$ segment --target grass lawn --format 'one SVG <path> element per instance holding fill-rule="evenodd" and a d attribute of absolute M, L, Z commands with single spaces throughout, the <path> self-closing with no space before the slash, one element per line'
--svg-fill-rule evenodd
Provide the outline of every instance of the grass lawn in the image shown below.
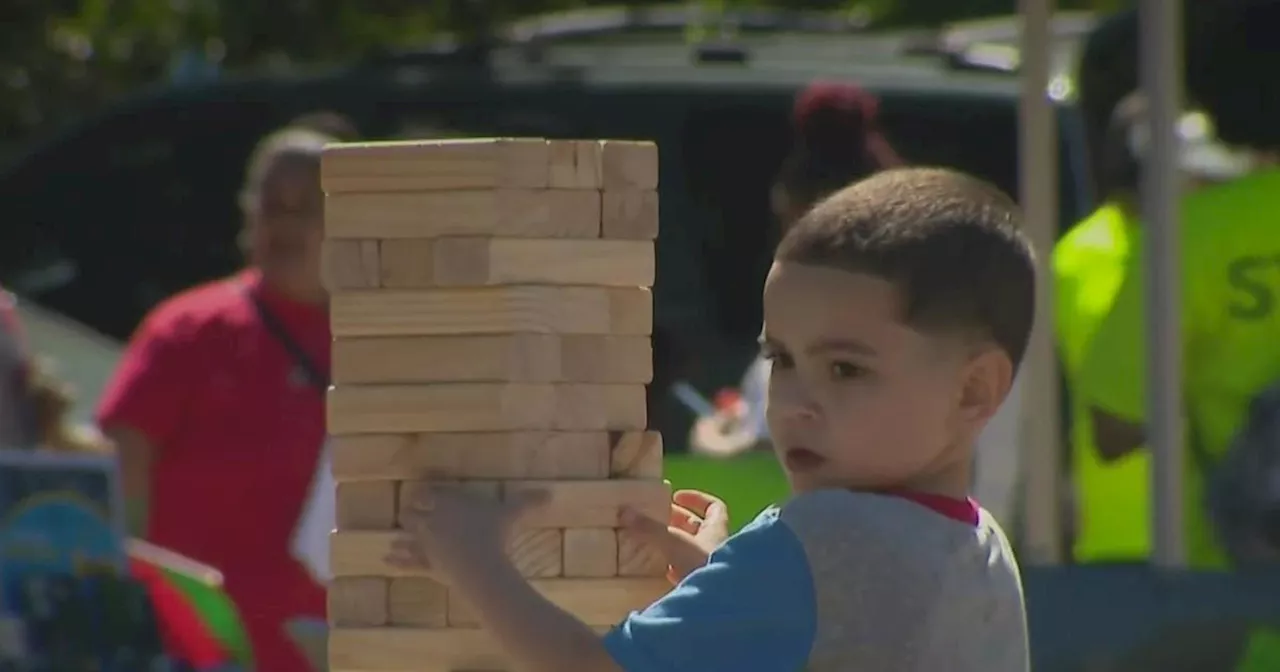
<path fill-rule="evenodd" d="M 757 514 L 769 505 L 780 502 L 789 492 L 782 472 L 772 452 L 751 452 L 726 459 L 717 459 L 687 454 L 673 454 L 665 456 L 665 477 L 671 482 L 673 489 L 696 489 L 716 495 L 725 501 L 730 513 L 732 531 L 735 531 L 755 518 Z"/>

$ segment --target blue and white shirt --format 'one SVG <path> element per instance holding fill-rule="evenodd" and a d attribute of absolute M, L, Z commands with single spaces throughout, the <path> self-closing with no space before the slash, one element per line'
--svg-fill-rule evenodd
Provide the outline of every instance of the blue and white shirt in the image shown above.
<path fill-rule="evenodd" d="M 1026 672 L 1030 667 L 1024 604 L 1017 564 L 1003 532 L 991 516 L 975 506 L 973 519 L 961 520 L 907 497 L 827 490 L 798 495 L 781 507 L 767 510 L 713 553 L 705 566 L 695 571 L 657 603 L 632 615 L 607 635 L 604 642 L 616 662 L 627 672 L 856 672 Z"/>

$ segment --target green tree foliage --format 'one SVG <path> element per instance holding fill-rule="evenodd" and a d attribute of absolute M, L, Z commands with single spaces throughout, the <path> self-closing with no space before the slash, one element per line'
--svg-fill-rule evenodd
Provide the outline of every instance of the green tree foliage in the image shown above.
<path fill-rule="evenodd" d="M 577 8 L 597 4 L 586 0 L 279 0 L 7 0 L 0 14 L 0 137 L 5 145 L 100 106 L 129 91 L 164 78 L 180 54 L 194 55 L 233 70 L 287 67 L 291 64 L 339 60 L 376 49 L 420 42 L 435 31 L 473 32 L 484 17 L 501 23 L 523 15 Z M 1016 11 L 1016 0 L 744 0 L 702 0 L 710 11 L 727 6 L 784 6 L 823 10 L 856 9 L 870 12 L 883 26 L 932 24 L 940 21 L 1005 14 Z M 1089 4 L 1083 0 L 1059 0 L 1060 8 Z M 1114 4 L 1115 0 L 1095 0 L 1096 5 Z M 660 4 L 641 0 L 631 5 Z"/>

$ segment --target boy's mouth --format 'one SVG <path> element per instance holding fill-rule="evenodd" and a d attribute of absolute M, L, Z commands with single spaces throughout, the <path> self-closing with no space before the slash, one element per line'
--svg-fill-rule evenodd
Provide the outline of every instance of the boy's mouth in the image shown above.
<path fill-rule="evenodd" d="M 784 451 L 783 458 L 784 465 L 791 471 L 809 471 L 818 468 L 825 462 L 825 458 L 819 454 L 806 448 L 798 448 L 789 448 Z"/>

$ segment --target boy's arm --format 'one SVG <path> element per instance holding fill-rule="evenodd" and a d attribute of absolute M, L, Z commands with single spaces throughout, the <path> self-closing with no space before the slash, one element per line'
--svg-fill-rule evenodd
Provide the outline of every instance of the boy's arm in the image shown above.
<path fill-rule="evenodd" d="M 484 627 L 490 631 L 519 669 L 528 672 L 560 672 L 564 670 L 579 670 L 583 672 L 621 672 L 622 668 L 613 662 L 596 633 L 587 626 L 537 593 L 509 561 L 502 557 L 490 563 L 473 565 L 453 578 L 454 588 L 465 594 Z"/>
<path fill-rule="evenodd" d="M 1108 314 L 1099 326 L 1089 347 L 1080 376 L 1080 393 L 1090 410 L 1096 444 L 1104 459 L 1113 460 L 1141 447 L 1145 442 L 1147 337 L 1144 265 L 1141 261 L 1133 262 Z M 1211 226 L 1183 226 L 1183 249 L 1194 251 L 1183 255 L 1179 303 L 1184 396 L 1194 384 L 1204 344 L 1215 344 L 1223 302 L 1219 283 L 1224 253 L 1215 245 L 1220 239 Z M 1193 222 L 1204 220 L 1206 216 L 1194 210 L 1184 210 L 1184 219 Z"/>
<path fill-rule="evenodd" d="M 463 592 L 483 623 L 503 647 L 517 669 L 529 672 L 704 672 L 708 670 L 802 670 L 807 660 L 815 636 L 815 600 L 805 552 L 791 531 L 771 516 L 749 526 L 713 553 L 705 566 L 689 575 L 673 591 L 642 612 L 636 612 L 602 639 L 584 624 L 545 600 L 504 560 L 491 567 L 477 567 L 454 579 L 454 588 Z"/>

